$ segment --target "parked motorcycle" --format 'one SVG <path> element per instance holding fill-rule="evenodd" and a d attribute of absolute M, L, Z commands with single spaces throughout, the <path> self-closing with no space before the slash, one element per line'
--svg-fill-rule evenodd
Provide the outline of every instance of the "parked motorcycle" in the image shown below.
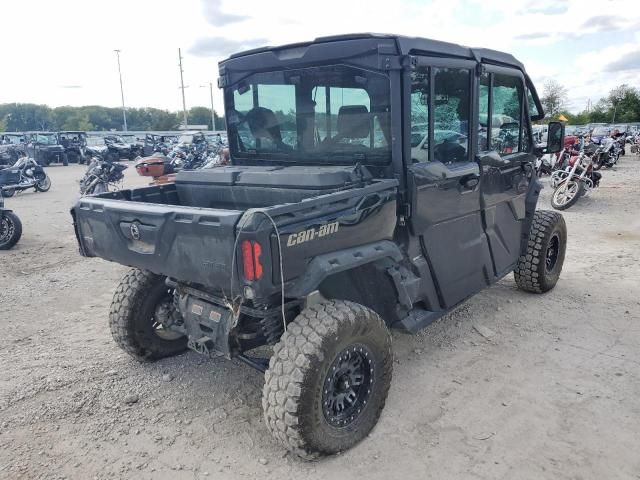
<path fill-rule="evenodd" d="M 13 247 L 19 240 L 22 234 L 22 225 L 20 219 L 13 211 L 4 207 L 4 196 L 2 195 L 2 191 L 0 188 L 0 250 L 7 250 Z"/>
<path fill-rule="evenodd" d="M 568 162 L 568 166 L 563 170 L 556 170 L 551 177 L 551 185 L 554 189 L 551 200 L 552 207 L 558 210 L 563 210 L 567 209 L 576 203 L 582 195 L 586 195 L 594 188 L 599 186 L 602 175 L 600 172 L 595 171 L 593 158 L 598 155 L 601 148 L 592 144 L 582 149 L 577 155 L 572 155 Z"/>
<path fill-rule="evenodd" d="M 593 167 L 596 170 L 600 170 L 603 166 L 607 168 L 612 168 L 618 161 L 621 150 L 624 150 L 624 146 L 620 147 L 619 142 L 609 137 L 610 138 L 603 139 L 597 152 L 593 159 L 594 163 Z"/>
<path fill-rule="evenodd" d="M 632 145 L 630 145 L 630 152 L 634 154 L 639 154 L 640 152 L 640 132 L 636 135 L 631 137 L 630 141 L 628 142 Z"/>
<path fill-rule="evenodd" d="M 51 180 L 42 167 L 32 157 L 21 157 L 13 166 L 0 169 L 0 188 L 5 197 L 12 197 L 16 191 L 21 191 L 33 188 L 39 192 L 45 192 L 49 190 L 51 186 Z"/>
<path fill-rule="evenodd" d="M 118 184 L 124 179 L 124 170 L 128 168 L 126 165 L 105 161 L 95 156 L 92 160 L 84 176 L 79 182 L 81 195 L 89 195 L 107 192 L 113 186 L 115 190 L 119 189 Z"/>

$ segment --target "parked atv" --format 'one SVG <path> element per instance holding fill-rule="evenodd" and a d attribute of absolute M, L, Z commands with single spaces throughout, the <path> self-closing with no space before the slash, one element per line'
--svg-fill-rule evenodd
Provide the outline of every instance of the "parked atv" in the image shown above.
<path fill-rule="evenodd" d="M 4 133 L 0 135 L 0 166 L 8 165 L 12 165 L 21 157 L 25 155 L 25 135 L 21 133 Z"/>
<path fill-rule="evenodd" d="M 125 143 L 121 137 L 117 135 L 110 135 L 103 138 L 108 151 L 103 154 L 104 160 L 111 162 L 115 162 L 121 159 L 133 160 L 142 153 L 142 147 L 128 143 Z"/>
<path fill-rule="evenodd" d="M 187 347 L 205 356 L 235 358 L 266 374 L 262 402 L 266 427 L 285 448 L 305 458 L 344 451 L 366 437 L 380 418 L 391 383 L 393 363 L 391 328 L 415 334 L 474 294 L 513 272 L 518 288 L 544 294 L 557 284 L 565 257 L 567 229 L 560 213 L 535 210 L 541 188 L 533 166 L 537 155 L 561 151 L 565 126 L 556 122 L 549 123 L 546 149 L 534 149 L 530 121 L 544 118 L 540 100 L 522 64 L 509 54 L 417 38 L 383 35 L 345 35 L 235 55 L 221 63 L 219 83 L 224 91 L 231 165 L 204 170 L 177 172 L 175 182 L 81 198 L 71 211 L 81 254 L 132 266 L 116 289 L 108 319 L 115 342 L 132 357 L 144 362 L 182 353 Z M 478 137 L 481 118 L 509 118 L 509 135 Z M 267 360 L 252 350 L 271 345 L 274 354 Z"/>
<path fill-rule="evenodd" d="M 63 146 L 68 162 L 82 164 L 89 160 L 85 157 L 85 150 L 87 146 L 87 136 L 85 132 L 81 131 L 62 131 L 58 133 L 58 142 Z"/>
<path fill-rule="evenodd" d="M 22 234 L 22 225 L 18 216 L 11 210 L 4 207 L 4 198 L 2 194 L 2 190 L 0 188 L 0 250 L 7 250 L 13 247 L 19 240 Z"/>
<path fill-rule="evenodd" d="M 69 165 L 64 146 L 60 145 L 57 133 L 53 132 L 32 132 L 27 134 L 27 140 L 26 151 L 27 155 L 35 160 L 39 165 L 48 166 L 52 163 L 61 163 L 65 166 Z"/>

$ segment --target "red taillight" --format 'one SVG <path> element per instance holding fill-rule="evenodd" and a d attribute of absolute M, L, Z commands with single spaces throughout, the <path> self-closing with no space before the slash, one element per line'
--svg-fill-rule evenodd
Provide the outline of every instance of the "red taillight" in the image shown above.
<path fill-rule="evenodd" d="M 246 240 L 243 240 L 241 244 L 243 263 L 244 276 L 246 280 L 253 281 L 261 278 L 263 274 L 263 267 L 260 261 L 260 256 L 262 252 L 261 246 L 258 242 Z"/>

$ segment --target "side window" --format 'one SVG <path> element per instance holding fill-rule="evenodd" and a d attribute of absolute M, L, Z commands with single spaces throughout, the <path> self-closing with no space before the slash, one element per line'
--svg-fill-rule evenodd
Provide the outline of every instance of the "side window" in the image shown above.
<path fill-rule="evenodd" d="M 434 110 L 433 114 L 434 122 L 433 140 L 434 144 L 434 160 L 447 164 L 457 162 L 467 162 L 469 157 L 468 132 L 470 113 L 470 73 L 469 69 L 445 68 L 435 68 L 434 73 Z"/>
<path fill-rule="evenodd" d="M 493 74 L 492 97 L 491 142 L 492 148 L 498 151 L 502 155 L 506 155 L 520 151 L 520 142 L 521 116 L 523 100 L 523 88 L 521 79 L 518 77 L 500 74 Z"/>
<path fill-rule="evenodd" d="M 410 99 L 411 107 L 411 146 L 412 162 L 419 163 L 427 162 L 429 158 L 428 144 L 429 140 L 428 132 L 429 126 L 429 69 L 422 67 L 412 73 L 411 84 L 411 95 Z"/>
<path fill-rule="evenodd" d="M 541 114 L 536 105 L 530 90 L 528 87 L 526 91 L 527 93 L 527 99 L 529 111 L 529 115 L 530 117 L 535 116 L 540 116 Z"/>

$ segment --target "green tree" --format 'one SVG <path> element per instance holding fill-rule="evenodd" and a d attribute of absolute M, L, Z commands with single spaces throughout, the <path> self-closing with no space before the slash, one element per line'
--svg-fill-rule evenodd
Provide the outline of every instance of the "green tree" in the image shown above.
<path fill-rule="evenodd" d="M 553 117 L 559 114 L 559 112 L 563 110 L 566 104 L 568 96 L 566 88 L 553 79 L 551 79 L 544 83 L 543 94 L 540 100 L 544 108 L 546 116 Z"/>
<path fill-rule="evenodd" d="M 207 125 L 211 128 L 211 110 L 212 109 L 200 106 L 196 106 L 191 108 L 188 112 L 189 123 L 196 125 Z"/>

